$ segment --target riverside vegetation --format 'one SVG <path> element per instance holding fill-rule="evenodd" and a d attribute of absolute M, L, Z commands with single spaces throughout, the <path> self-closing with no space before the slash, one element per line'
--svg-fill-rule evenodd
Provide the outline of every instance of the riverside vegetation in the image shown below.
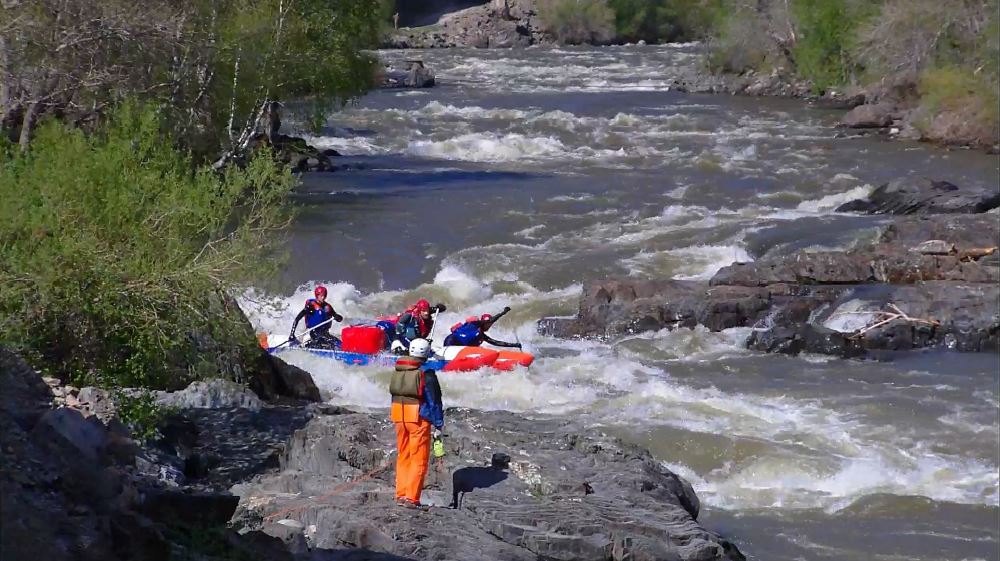
<path fill-rule="evenodd" d="M 728 0 L 539 0 L 536 7 L 544 29 L 561 43 L 656 42 L 706 40 L 709 50 L 708 60 L 713 71 L 732 74 L 775 73 L 785 79 L 807 81 L 816 94 L 850 91 L 862 94 L 869 103 L 890 99 L 915 111 L 913 123 L 924 138 L 952 143 L 992 146 L 1000 142 L 1000 4 L 995 0 L 970 0 L 958 2 L 937 2 L 930 0 L 763 0 L 755 2 Z"/>
<path fill-rule="evenodd" d="M 226 365 L 248 363 L 249 352 L 258 352 L 248 324 L 231 296 L 253 277 L 258 279 L 279 266 L 280 233 L 292 214 L 287 197 L 295 182 L 287 167 L 253 146 L 269 145 L 274 102 L 293 100 L 304 121 L 320 116 L 373 86 L 375 59 L 363 50 L 376 44 L 380 25 L 377 0 L 329 3 L 316 0 L 130 3 L 104 0 L 7 2 L 0 11 L 0 111 L 3 131 L 0 142 L 0 302 L 0 344 L 28 358 L 34 366 L 65 381 L 108 388 L 177 389 L 200 377 L 243 375 Z M 150 418 L 149 399 L 120 394 L 123 412 L 136 412 L 131 422 Z"/>

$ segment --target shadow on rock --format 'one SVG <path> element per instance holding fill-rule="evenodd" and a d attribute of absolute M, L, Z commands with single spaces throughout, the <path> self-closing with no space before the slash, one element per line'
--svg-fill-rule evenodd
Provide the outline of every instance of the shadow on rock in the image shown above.
<path fill-rule="evenodd" d="M 476 489 L 488 488 L 507 479 L 508 475 L 506 472 L 494 467 L 465 467 L 455 471 L 452 476 L 453 490 L 451 508 L 460 508 L 462 499 L 465 493 L 469 493 Z"/>

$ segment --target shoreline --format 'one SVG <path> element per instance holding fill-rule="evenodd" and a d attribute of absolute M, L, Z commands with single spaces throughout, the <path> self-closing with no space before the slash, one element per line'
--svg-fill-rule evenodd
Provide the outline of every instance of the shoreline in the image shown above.
<path fill-rule="evenodd" d="M 697 72 L 669 77 L 672 81 L 671 90 L 686 93 L 797 99 L 829 109 L 844 111 L 837 128 L 863 135 L 876 134 L 890 140 L 912 141 L 938 146 L 951 150 L 976 150 L 992 155 L 1000 154 L 1000 142 L 986 143 L 946 136 L 934 137 L 919 131 L 918 123 L 926 117 L 917 110 L 913 100 L 900 100 L 876 93 L 876 85 L 862 86 L 847 86 L 816 94 L 811 82 L 790 77 L 777 70 L 767 73 L 750 70 L 742 74 L 714 73 L 707 69 L 707 53 L 702 42 L 668 43 L 649 45 L 640 42 L 602 45 L 573 45 L 569 48 L 644 48 L 648 47 L 671 48 L 696 47 L 703 59 Z M 483 45 L 450 43 L 445 44 L 396 42 L 388 41 L 381 46 L 381 50 L 405 51 L 412 50 L 486 49 L 491 50 L 556 49 L 567 47 L 552 41 L 522 44 Z M 422 28 L 406 28 L 412 30 L 427 29 L 433 26 Z"/>

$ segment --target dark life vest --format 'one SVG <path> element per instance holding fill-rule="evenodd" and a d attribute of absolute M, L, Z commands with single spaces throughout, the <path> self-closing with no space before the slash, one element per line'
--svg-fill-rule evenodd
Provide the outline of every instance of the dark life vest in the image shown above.
<path fill-rule="evenodd" d="M 392 374 L 389 388 L 393 401 L 407 403 L 418 403 L 423 400 L 424 386 L 424 374 L 421 368 L 425 360 L 414 357 L 400 357 L 396 363 L 395 370 Z"/>

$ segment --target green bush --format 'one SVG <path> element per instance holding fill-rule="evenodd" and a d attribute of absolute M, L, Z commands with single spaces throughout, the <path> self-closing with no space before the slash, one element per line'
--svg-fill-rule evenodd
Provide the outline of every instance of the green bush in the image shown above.
<path fill-rule="evenodd" d="M 926 136 L 976 144 L 994 144 L 1000 136 L 1000 95 L 995 79 L 985 72 L 976 73 L 973 69 L 957 66 L 930 67 L 921 74 L 918 90 L 920 94 L 920 107 L 923 117 L 918 124 Z"/>
<path fill-rule="evenodd" d="M 609 0 L 609 5 L 615 13 L 615 29 L 619 40 L 633 42 L 641 40 L 648 42 L 666 42 L 694 40 L 703 37 L 713 26 L 722 13 L 722 0 Z"/>
<path fill-rule="evenodd" d="M 715 21 L 707 61 L 710 69 L 717 72 L 734 73 L 738 74 L 748 70 L 764 71 L 782 64 L 782 56 L 777 47 L 772 41 L 762 40 L 762 36 L 769 25 L 758 11 L 741 6 L 732 6 Z"/>
<path fill-rule="evenodd" d="M 4 150 L 0 164 L 0 284 L 0 342 L 21 351 L 46 371 L 80 384 L 158 388 L 180 387 L 192 379 L 219 371 L 219 352 L 248 352 L 255 342 L 231 296 L 236 289 L 276 268 L 274 254 L 289 216 L 285 203 L 294 179 L 266 154 L 258 155 L 244 169 L 228 168 L 222 174 L 194 166 L 190 156 L 175 150 L 156 109 L 125 103 L 91 136 L 51 120 L 41 126 L 28 151 Z"/>
<path fill-rule="evenodd" d="M 161 436 L 158 428 L 171 410 L 158 404 L 155 396 L 150 390 L 141 390 L 139 391 L 118 391 L 113 396 L 117 414 L 121 421 L 128 426 L 133 437 L 141 441 L 147 441 Z"/>
<path fill-rule="evenodd" d="M 873 12 L 873 4 L 869 2 L 859 2 L 852 0 L 794 0 L 792 11 L 800 37 L 791 49 L 800 76 L 812 81 L 819 90 L 852 82 L 859 69 L 858 65 L 851 55 L 857 30 Z"/>
<path fill-rule="evenodd" d="M 562 44 L 604 44 L 614 39 L 614 13 L 605 0 L 539 0 L 537 7 L 539 17 L 543 24 L 543 28 Z"/>

